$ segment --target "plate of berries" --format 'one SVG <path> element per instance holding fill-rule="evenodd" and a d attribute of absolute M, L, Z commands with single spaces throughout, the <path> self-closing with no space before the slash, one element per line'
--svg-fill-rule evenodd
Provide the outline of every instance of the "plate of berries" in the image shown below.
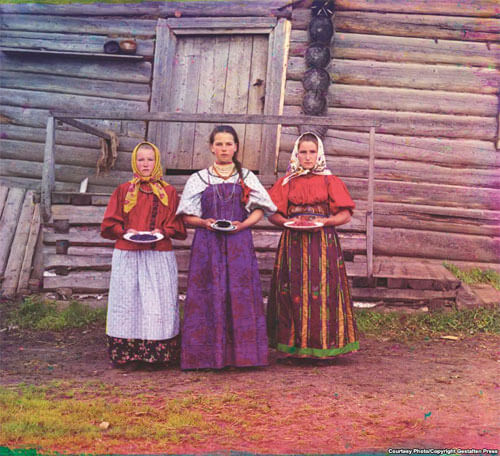
<path fill-rule="evenodd" d="M 150 243 L 158 241 L 164 238 L 163 234 L 159 233 L 153 233 L 149 231 L 140 231 L 136 233 L 126 233 L 123 237 L 127 240 L 137 243 Z"/>

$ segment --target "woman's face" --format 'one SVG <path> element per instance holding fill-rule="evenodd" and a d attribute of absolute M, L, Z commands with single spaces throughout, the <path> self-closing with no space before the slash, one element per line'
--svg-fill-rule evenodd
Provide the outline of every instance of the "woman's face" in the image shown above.
<path fill-rule="evenodd" d="M 313 169 L 317 161 L 318 149 L 317 145 L 311 141 L 303 141 L 299 143 L 298 154 L 298 158 L 300 166 L 304 169 L 308 170 Z"/>
<path fill-rule="evenodd" d="M 147 146 L 142 146 L 137 150 L 136 163 L 137 168 L 142 176 L 147 177 L 151 176 L 155 166 L 155 152 L 151 147 Z"/>
<path fill-rule="evenodd" d="M 215 156 L 215 160 L 217 164 L 228 164 L 232 162 L 233 157 L 237 150 L 237 146 L 231 133 L 220 132 L 215 134 L 214 140 L 210 147 L 212 152 Z"/>

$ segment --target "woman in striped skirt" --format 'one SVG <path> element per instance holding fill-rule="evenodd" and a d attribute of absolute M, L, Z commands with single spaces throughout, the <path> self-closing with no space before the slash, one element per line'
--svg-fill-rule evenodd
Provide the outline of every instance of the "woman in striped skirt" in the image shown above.
<path fill-rule="evenodd" d="M 351 295 L 341 248 L 335 227 L 349 222 L 355 206 L 343 182 L 327 169 L 322 140 L 311 132 L 300 136 L 295 144 L 287 174 L 276 182 L 270 192 L 271 197 L 279 211 L 270 217 L 271 222 L 284 228 L 279 245 L 274 271 L 268 309 L 268 330 L 271 346 L 291 356 L 305 358 L 330 358 L 359 348 Z"/>

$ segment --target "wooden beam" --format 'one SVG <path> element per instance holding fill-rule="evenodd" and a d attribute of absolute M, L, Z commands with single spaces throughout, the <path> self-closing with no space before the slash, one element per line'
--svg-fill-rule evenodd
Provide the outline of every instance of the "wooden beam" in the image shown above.
<path fill-rule="evenodd" d="M 112 137 L 107 133 L 100 130 L 82 122 L 72 119 L 66 118 L 64 119 L 57 119 L 61 122 L 65 123 L 74 127 L 82 131 L 87 133 L 92 134 L 101 138 L 111 141 Z"/>
<path fill-rule="evenodd" d="M 54 110 L 50 113 L 58 119 L 97 119 L 120 120 L 133 120 L 181 122 L 218 123 L 241 124 L 286 125 L 321 125 L 328 126 L 332 128 L 352 128 L 352 125 L 341 123 L 342 116 L 314 116 L 292 115 L 264 115 L 250 114 L 246 115 L 228 114 L 185 113 L 169 112 L 128 112 L 124 111 L 78 112 L 79 113 Z M 359 125 L 360 131 L 368 131 L 373 126 L 377 127 L 379 123 L 373 122 Z"/>
<path fill-rule="evenodd" d="M 374 195 L 374 169 L 375 147 L 375 128 L 370 128 L 369 147 L 369 161 L 368 184 L 368 199 L 366 217 L 366 224 L 367 228 L 366 237 L 367 267 L 367 275 L 369 282 L 373 282 L 371 280 L 373 276 L 373 221 L 374 213 L 373 215 Z"/>
<path fill-rule="evenodd" d="M 24 201 L 25 191 L 23 188 L 10 188 L 5 204 L 1 219 L 0 220 L 0 238 L 3 242 L 0 242 L 0 277 L 2 277 L 8 260 L 12 240 L 13 240 L 18 222 L 19 215 Z"/>
<path fill-rule="evenodd" d="M 51 194 L 54 187 L 55 179 L 55 134 L 56 126 L 54 117 L 49 116 L 47 120 L 46 139 L 45 145 L 44 160 L 42 172 L 41 201 L 40 207 L 43 221 L 48 222 L 51 217 Z"/>

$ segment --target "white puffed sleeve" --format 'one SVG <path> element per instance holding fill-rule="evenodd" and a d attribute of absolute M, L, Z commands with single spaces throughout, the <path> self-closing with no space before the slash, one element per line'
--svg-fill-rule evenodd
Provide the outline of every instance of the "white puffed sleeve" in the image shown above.
<path fill-rule="evenodd" d="M 243 171 L 245 184 L 251 189 L 248 201 L 245 208 L 249 213 L 258 208 L 262 209 L 267 217 L 277 211 L 277 208 L 271 199 L 267 191 L 260 182 L 253 172 L 245 169 Z"/>
<path fill-rule="evenodd" d="M 200 217 L 202 216 L 201 197 L 207 185 L 200 177 L 197 172 L 189 177 L 183 190 L 178 208 L 176 213 L 196 216 Z"/>

